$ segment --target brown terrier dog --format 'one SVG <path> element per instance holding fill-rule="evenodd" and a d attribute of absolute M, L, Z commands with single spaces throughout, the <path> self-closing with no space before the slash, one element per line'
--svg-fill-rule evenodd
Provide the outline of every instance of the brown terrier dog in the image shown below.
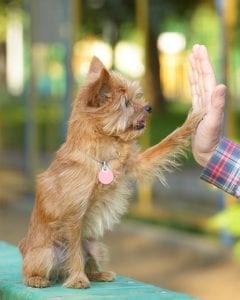
<path fill-rule="evenodd" d="M 121 215 L 126 212 L 130 190 L 129 180 L 157 176 L 164 182 L 163 171 L 176 166 L 175 157 L 182 153 L 184 149 L 189 143 L 189 138 L 196 128 L 203 115 L 191 113 L 185 123 L 162 141 L 144 152 L 140 152 L 135 139 L 143 132 L 147 115 L 151 112 L 151 107 L 145 103 L 142 92 L 136 83 L 130 82 L 113 72 L 109 72 L 95 56 L 91 63 L 86 83 L 81 89 L 77 98 L 74 103 L 69 123 L 66 141 L 57 152 L 55 158 L 49 168 L 38 177 L 35 206 L 34 206 L 27 235 L 21 242 L 19 247 L 23 256 L 23 272 L 26 285 L 33 287 L 47 287 L 56 279 L 65 279 L 64 286 L 74 288 L 86 288 L 90 286 L 89 280 L 98 281 L 112 281 L 115 277 L 114 272 L 108 272 L 100 270 L 100 264 L 104 257 L 104 249 L 98 240 L 103 234 L 105 230 L 110 229 L 118 222 Z"/>

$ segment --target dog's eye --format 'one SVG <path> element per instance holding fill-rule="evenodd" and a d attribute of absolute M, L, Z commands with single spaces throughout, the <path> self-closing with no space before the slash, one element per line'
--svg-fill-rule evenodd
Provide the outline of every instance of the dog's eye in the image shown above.
<path fill-rule="evenodd" d="M 104 92 L 103 97 L 107 100 L 111 98 L 111 94 L 109 93 L 105 93 Z"/>

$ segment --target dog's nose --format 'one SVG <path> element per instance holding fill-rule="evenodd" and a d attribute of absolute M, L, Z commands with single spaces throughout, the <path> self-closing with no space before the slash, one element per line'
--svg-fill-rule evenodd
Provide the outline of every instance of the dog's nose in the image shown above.
<path fill-rule="evenodd" d="M 152 111 L 152 107 L 149 105 L 145 105 L 144 108 L 148 113 L 151 113 Z"/>

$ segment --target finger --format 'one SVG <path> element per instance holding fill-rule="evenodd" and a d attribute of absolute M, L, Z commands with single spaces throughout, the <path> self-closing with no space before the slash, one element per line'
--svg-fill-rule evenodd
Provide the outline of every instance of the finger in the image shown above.
<path fill-rule="evenodd" d="M 208 112 L 206 116 L 206 122 L 208 122 L 208 133 L 213 136 L 216 135 L 217 139 L 221 132 L 224 124 L 223 119 L 224 121 L 224 108 L 225 104 L 226 86 L 224 85 L 218 85 L 214 90 L 211 101 L 212 103 L 211 108 Z"/>
<path fill-rule="evenodd" d="M 193 70 L 194 74 L 195 82 L 199 90 L 200 93 L 199 77 L 202 74 L 199 74 L 198 63 L 198 59 L 196 54 L 198 51 L 198 49 L 200 45 L 196 44 L 195 44 L 192 49 L 192 53 L 191 57 L 190 57 Z"/>
<path fill-rule="evenodd" d="M 206 102 L 204 90 L 203 76 L 201 68 L 201 59 L 199 55 L 199 51 L 201 46 L 197 44 L 198 45 L 194 45 L 193 50 L 193 55 L 195 60 L 196 68 L 197 77 L 199 93 L 201 104 L 202 107 L 206 107 Z"/>
<path fill-rule="evenodd" d="M 191 68 L 190 71 L 188 73 L 188 78 L 190 85 L 190 89 L 192 97 L 192 105 L 193 111 L 199 111 L 201 108 L 199 104 L 200 100 L 199 102 L 199 97 L 197 93 L 195 80 L 194 77 L 193 71 Z"/>
<path fill-rule="evenodd" d="M 223 84 L 219 84 L 221 85 L 217 85 L 212 95 L 212 96 L 211 100 L 213 109 L 217 111 L 223 111 L 224 109 L 225 104 L 226 100 L 226 93 L 227 89 L 225 85 Z"/>
<path fill-rule="evenodd" d="M 201 74 L 202 82 L 202 89 L 201 91 L 204 98 L 208 106 L 212 105 L 211 104 L 211 98 L 214 90 L 216 86 L 216 80 L 213 68 L 212 67 L 208 54 L 207 50 L 205 46 L 200 46 L 198 50 L 198 57 L 200 65 Z"/>
<path fill-rule="evenodd" d="M 200 91 L 199 82 L 198 73 L 196 65 L 196 61 L 192 52 L 189 57 L 189 61 L 190 63 L 191 69 L 189 73 L 189 80 L 191 89 L 191 93 L 193 98 L 193 109 L 200 109 L 202 106 L 200 96 Z"/>

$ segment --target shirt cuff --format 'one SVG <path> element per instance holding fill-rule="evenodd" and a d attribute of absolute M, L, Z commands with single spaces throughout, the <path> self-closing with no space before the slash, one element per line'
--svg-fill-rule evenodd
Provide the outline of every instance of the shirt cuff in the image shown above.
<path fill-rule="evenodd" d="M 200 178 L 214 185 L 228 193 L 235 196 L 235 197 L 240 198 L 240 145 L 233 142 L 225 137 L 223 137 L 220 141 L 215 151 L 209 161 L 207 165 L 203 170 Z"/>

